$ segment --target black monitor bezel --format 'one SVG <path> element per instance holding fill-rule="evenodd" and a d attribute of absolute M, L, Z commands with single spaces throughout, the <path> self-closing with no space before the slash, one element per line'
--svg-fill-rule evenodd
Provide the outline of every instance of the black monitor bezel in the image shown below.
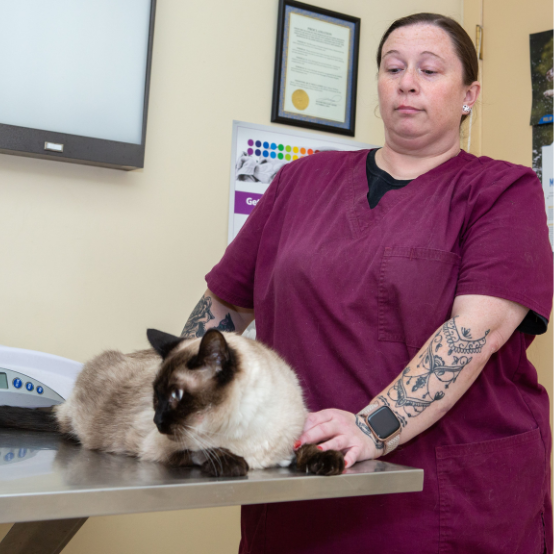
<path fill-rule="evenodd" d="M 114 169 L 131 170 L 144 167 L 145 147 L 153 46 L 156 0 L 151 0 L 145 83 L 142 127 L 141 144 L 136 144 L 49 131 L 0 123 L 0 153 L 105 167 Z M 45 142 L 63 144 L 63 152 L 57 152 L 45 150 Z"/>

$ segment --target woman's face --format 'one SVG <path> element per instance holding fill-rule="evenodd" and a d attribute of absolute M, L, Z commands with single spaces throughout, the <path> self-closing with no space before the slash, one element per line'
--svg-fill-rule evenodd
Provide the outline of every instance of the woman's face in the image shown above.
<path fill-rule="evenodd" d="M 476 83 L 468 87 L 463 84 L 463 66 L 456 54 L 453 44 L 448 34 L 436 25 L 419 24 L 399 28 L 392 32 L 383 45 L 378 81 L 378 87 L 381 116 L 384 122 L 387 143 L 410 149 L 423 149 L 459 140 L 459 128 L 463 104 L 474 105 L 480 86 Z"/>

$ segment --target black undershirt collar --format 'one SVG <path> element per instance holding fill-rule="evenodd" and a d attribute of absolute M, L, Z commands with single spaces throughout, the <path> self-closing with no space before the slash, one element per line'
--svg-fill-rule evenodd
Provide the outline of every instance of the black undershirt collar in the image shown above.
<path fill-rule="evenodd" d="M 394 178 L 389 174 L 378 167 L 375 161 L 375 154 L 378 149 L 374 149 L 369 151 L 366 161 L 366 172 L 369 190 L 367 196 L 370 208 L 374 209 L 386 192 L 403 188 L 412 181 L 410 180 L 398 180 Z"/>

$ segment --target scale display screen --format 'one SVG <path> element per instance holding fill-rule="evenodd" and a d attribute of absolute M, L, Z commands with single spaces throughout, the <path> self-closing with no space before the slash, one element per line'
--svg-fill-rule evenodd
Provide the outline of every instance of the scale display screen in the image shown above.
<path fill-rule="evenodd" d="M 6 373 L 0 373 L 0 389 L 8 389 L 8 382 Z"/>

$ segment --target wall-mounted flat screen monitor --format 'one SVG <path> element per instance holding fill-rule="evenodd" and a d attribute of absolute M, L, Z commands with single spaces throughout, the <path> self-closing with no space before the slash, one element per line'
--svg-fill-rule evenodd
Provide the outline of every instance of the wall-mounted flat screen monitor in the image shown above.
<path fill-rule="evenodd" d="M 2 78 L 0 89 L 0 152 L 123 169 L 143 168 L 155 7 L 155 0 L 28 0 L 0 1 L 0 74 Z"/>

